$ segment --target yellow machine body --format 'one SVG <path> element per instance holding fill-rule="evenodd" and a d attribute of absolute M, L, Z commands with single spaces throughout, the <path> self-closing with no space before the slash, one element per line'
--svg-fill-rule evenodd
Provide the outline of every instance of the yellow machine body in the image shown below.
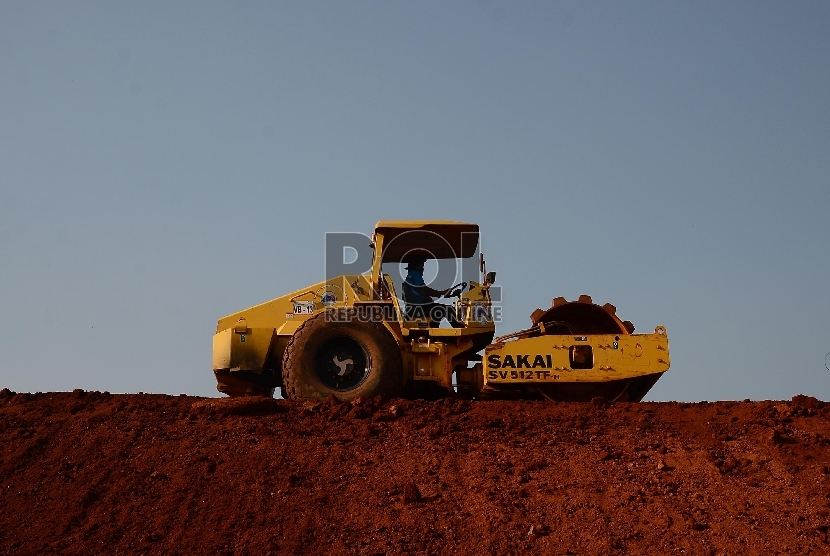
<path fill-rule="evenodd" d="M 639 401 L 669 367 L 668 342 L 665 328 L 658 326 L 653 334 L 546 335 L 493 344 L 486 347 L 483 368 L 483 389 L 506 389 L 519 384 L 536 389 L 545 397 L 583 400 L 595 397 L 605 397 L 614 400 Z"/>
<path fill-rule="evenodd" d="M 547 312 L 538 310 L 531 316 L 534 327 L 492 341 L 495 332 L 490 291 L 494 277 L 493 272 L 467 284 L 452 306 L 460 325 L 456 328 L 433 327 L 426 319 L 407 320 L 404 303 L 398 297 L 392 279 L 381 271 L 382 263 L 401 262 L 414 250 L 423 249 L 439 259 L 475 257 L 478 247 L 478 225 L 443 221 L 380 221 L 371 239 L 375 254 L 371 274 L 338 276 L 219 319 L 213 341 L 213 367 L 220 391 L 230 395 L 268 395 L 283 384 L 283 367 L 288 344 L 305 322 L 321 314 L 342 311 L 365 316 L 389 332 L 399 351 L 406 388 L 401 393 L 421 396 L 426 392 L 449 392 L 454 390 L 475 397 L 517 395 L 555 399 L 590 399 L 594 393 L 610 398 L 639 400 L 669 366 L 668 343 L 665 329 L 659 326 L 653 334 L 630 334 L 634 327 L 619 320 L 610 304 L 600 308 L 586 296 L 571 304 L 558 297 Z M 348 400 L 348 390 L 335 394 Z M 563 315 L 573 323 L 556 320 Z"/>
<path fill-rule="evenodd" d="M 485 348 L 485 384 L 507 384 L 519 382 L 546 383 L 577 382 L 600 382 L 634 378 L 667 371 L 669 367 L 668 344 L 665 329 L 658 327 L 654 334 L 616 335 L 543 336 L 490 345 Z"/>

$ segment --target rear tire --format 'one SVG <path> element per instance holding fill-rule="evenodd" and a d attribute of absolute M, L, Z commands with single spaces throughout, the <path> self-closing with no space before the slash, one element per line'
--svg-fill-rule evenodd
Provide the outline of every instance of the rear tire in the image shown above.
<path fill-rule="evenodd" d="M 290 338 L 283 356 L 283 395 L 289 399 L 310 399 L 323 400 L 332 395 L 345 401 L 359 397 L 368 398 L 379 396 L 386 398 L 399 397 L 403 389 L 404 379 L 401 351 L 390 332 L 381 324 L 356 320 L 355 311 L 347 309 L 325 311 L 310 318 L 301 325 Z"/>

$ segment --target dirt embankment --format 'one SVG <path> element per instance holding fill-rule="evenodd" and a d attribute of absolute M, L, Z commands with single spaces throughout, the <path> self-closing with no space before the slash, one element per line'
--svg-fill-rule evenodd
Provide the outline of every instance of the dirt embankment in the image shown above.
<path fill-rule="evenodd" d="M 0 391 L 0 551 L 4 554 L 389 554 L 410 552 L 442 554 L 506 554 L 530 551 L 546 554 L 721 554 L 830 553 L 830 405 L 804 396 L 781 402 L 578 404 L 539 402 L 407 401 L 311 404 L 249 398 L 221 400 L 153 395 L 115 395 L 93 392 L 16 394 Z"/>

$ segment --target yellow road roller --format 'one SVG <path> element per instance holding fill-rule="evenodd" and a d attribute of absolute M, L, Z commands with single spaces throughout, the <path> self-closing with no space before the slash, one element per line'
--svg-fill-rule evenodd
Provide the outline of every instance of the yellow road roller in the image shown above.
<path fill-rule="evenodd" d="M 479 247 L 479 228 L 476 224 L 447 221 L 380 221 L 362 249 L 369 253 L 365 272 L 341 274 L 219 319 L 213 341 L 213 368 L 219 391 L 231 396 L 273 395 L 278 387 L 284 398 L 321 400 L 333 396 L 343 400 L 380 397 L 432 398 L 450 395 L 479 399 L 500 398 L 587 401 L 597 397 L 613 401 L 640 401 L 670 365 L 666 328 L 658 325 L 652 334 L 635 334 L 633 324 L 618 317 L 612 304 L 597 305 L 586 294 L 571 302 L 557 296 L 548 309 L 533 311 L 529 328 L 495 338 L 495 327 L 501 298 L 495 272 L 488 272 Z M 435 290 L 423 282 L 423 262 L 435 259 L 439 268 L 467 269 L 462 281 L 445 290 Z M 400 263 L 408 263 L 408 277 L 397 281 L 383 269 L 388 262 L 400 270 Z M 447 297 L 450 303 L 436 303 L 435 296 Z"/>

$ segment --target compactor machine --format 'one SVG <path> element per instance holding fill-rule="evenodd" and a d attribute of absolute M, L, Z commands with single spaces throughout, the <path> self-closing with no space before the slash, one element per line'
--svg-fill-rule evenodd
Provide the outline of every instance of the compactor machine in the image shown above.
<path fill-rule="evenodd" d="M 634 334 L 633 324 L 618 318 L 613 304 L 597 305 L 585 294 L 573 302 L 557 296 L 548 308 L 533 311 L 529 328 L 495 338 L 494 308 L 495 272 L 487 272 L 484 257 L 478 252 L 479 228 L 474 224 L 445 221 L 380 221 L 371 238 L 373 258 L 371 273 L 337 276 L 219 319 L 213 341 L 213 367 L 220 391 L 231 396 L 272 395 L 278 387 L 285 398 L 321 400 L 333 395 L 342 400 L 377 397 L 437 397 L 450 394 L 476 398 L 516 398 L 585 401 L 598 397 L 616 401 L 640 401 L 670 365 L 666 328 L 658 325 L 652 334 Z M 414 253 L 423 259 L 474 261 L 476 278 L 449 288 L 454 326 L 440 325 L 423 313 L 407 311 L 408 283 L 402 283 L 400 292 L 382 264 L 406 262 Z"/>

